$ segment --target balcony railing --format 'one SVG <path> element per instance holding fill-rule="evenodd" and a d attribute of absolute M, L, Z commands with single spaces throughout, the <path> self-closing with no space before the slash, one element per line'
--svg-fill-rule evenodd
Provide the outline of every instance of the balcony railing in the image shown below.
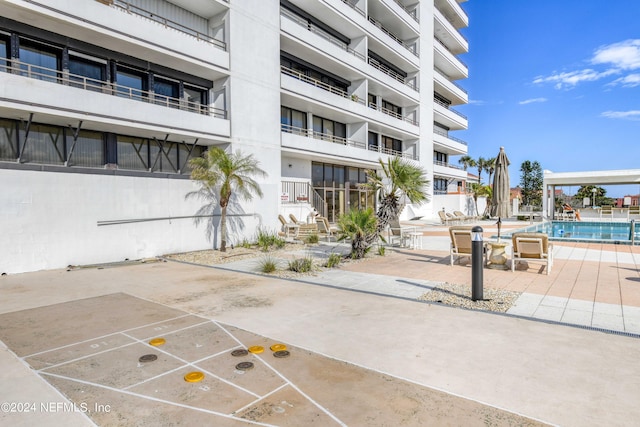
<path fill-rule="evenodd" d="M 455 137 L 451 136 L 445 131 L 435 128 L 434 131 L 434 133 L 445 137 L 446 138 L 455 141 L 464 145 L 468 145 L 467 142 L 464 141 Z"/>
<path fill-rule="evenodd" d="M 373 58 L 369 56 L 368 61 L 369 65 L 375 68 L 399 82 L 406 85 L 415 90 L 418 91 L 417 86 L 412 82 L 406 81 L 405 77 L 386 66 Z"/>
<path fill-rule="evenodd" d="M 463 114 L 459 112 L 452 108 L 450 108 L 449 104 L 446 103 L 434 97 L 434 102 L 442 106 L 448 110 L 459 116 L 464 119 L 467 120 L 467 117 Z"/>
<path fill-rule="evenodd" d="M 200 32 L 176 22 L 175 22 L 127 2 L 122 0 L 113 0 L 111 4 L 123 10 L 128 13 L 134 14 L 145 18 L 164 26 L 191 36 L 196 38 L 198 40 L 212 44 L 222 50 L 226 51 L 226 43 Z"/>
<path fill-rule="evenodd" d="M 8 61 L 0 59 L 0 72 L 6 72 L 12 74 L 90 91 L 127 98 L 134 100 L 206 115 L 212 115 L 217 118 L 226 119 L 227 114 L 225 110 L 211 107 L 182 99 L 156 94 L 151 91 L 145 91 L 105 81 L 94 79 L 64 71 L 42 67 L 15 60 Z"/>
<path fill-rule="evenodd" d="M 342 0 L 342 2 L 346 4 L 350 7 L 356 11 L 364 17 L 366 17 L 366 15 L 364 11 L 358 7 L 356 5 L 354 1 L 352 0 Z"/>
<path fill-rule="evenodd" d="M 323 38 L 329 42 L 337 46 L 341 49 L 355 56 L 364 61 L 366 60 L 365 55 L 354 50 L 345 43 L 313 24 L 289 10 L 281 7 L 280 12 L 281 17 L 285 17 L 290 20 L 311 32 Z"/>
<path fill-rule="evenodd" d="M 457 61 L 458 61 L 466 68 L 468 68 L 467 64 L 463 62 L 460 58 L 447 47 L 438 37 L 434 36 L 434 41 L 435 39 L 438 43 L 440 45 L 455 57 Z"/>
<path fill-rule="evenodd" d="M 394 111 L 381 107 L 374 103 L 369 103 L 369 107 L 372 109 L 379 111 L 385 114 L 400 120 L 402 120 L 412 124 L 418 126 L 419 122 L 409 117 L 404 117 L 400 114 Z"/>
<path fill-rule="evenodd" d="M 443 72 L 436 67 L 434 67 L 434 69 L 436 72 L 437 73 L 444 78 L 450 83 L 459 89 L 466 94 L 468 94 L 466 90 L 454 81 L 450 80 L 450 78 Z"/>
<path fill-rule="evenodd" d="M 406 158 L 414 160 L 418 160 L 418 157 L 413 155 L 409 153 L 405 153 L 382 146 L 371 145 L 367 147 L 368 150 L 385 154 L 397 157 Z"/>
<path fill-rule="evenodd" d="M 455 169 L 459 170 L 463 170 L 463 168 L 457 165 L 449 164 L 449 163 L 437 160 L 434 160 L 434 165 L 437 165 Z"/>
<path fill-rule="evenodd" d="M 374 17 L 369 16 L 368 19 L 372 24 L 378 28 L 384 33 L 390 37 L 394 41 L 402 46 L 417 57 L 420 56 L 415 48 L 415 45 L 411 45 L 411 46 L 407 44 L 401 39 L 397 36 L 388 30 L 378 21 L 373 18 Z"/>
<path fill-rule="evenodd" d="M 318 132 L 311 129 L 307 129 L 293 126 L 286 124 L 281 124 L 281 131 L 287 133 L 291 133 L 295 135 L 326 141 L 334 143 L 341 145 L 349 146 L 359 148 L 365 148 L 365 144 L 360 142 L 350 140 L 346 138 L 324 133 Z"/>
<path fill-rule="evenodd" d="M 361 99 L 356 95 L 350 95 L 345 91 L 318 80 L 309 77 L 303 73 L 281 65 L 281 70 L 282 74 L 289 76 L 302 81 L 306 83 L 327 91 L 333 94 L 344 98 L 348 98 L 355 102 L 360 104 L 365 105 L 365 101 Z"/>
<path fill-rule="evenodd" d="M 415 9 L 410 10 L 405 6 L 398 0 L 394 0 L 395 3 L 400 6 L 401 10 L 402 9 L 411 17 L 417 22 L 419 22 L 419 20 L 417 14 L 417 9 L 413 8 Z"/>

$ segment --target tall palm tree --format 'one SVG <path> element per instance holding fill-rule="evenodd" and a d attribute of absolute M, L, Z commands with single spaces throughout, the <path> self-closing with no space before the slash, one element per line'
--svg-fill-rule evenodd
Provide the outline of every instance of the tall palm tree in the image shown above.
<path fill-rule="evenodd" d="M 475 167 L 476 165 L 476 161 L 471 156 L 467 155 L 461 157 L 458 161 L 458 163 L 462 165 L 465 172 L 470 167 Z"/>
<path fill-rule="evenodd" d="M 485 170 L 486 167 L 488 163 L 488 160 L 482 157 L 479 157 L 476 162 L 476 166 L 478 173 L 478 183 L 481 183 L 481 174 L 483 170 Z"/>
<path fill-rule="evenodd" d="M 398 157 L 388 158 L 387 164 L 380 158 L 379 162 L 384 176 L 379 176 L 375 170 L 368 170 L 366 188 L 378 193 L 378 208 L 376 213 L 378 220 L 377 233 L 369 238 L 371 243 L 376 240 L 378 235 L 389 225 L 390 221 L 398 217 L 403 207 L 401 200 L 404 196 L 413 204 L 421 204 L 429 200 L 425 189 L 429 184 L 426 174 L 422 168 Z"/>
<path fill-rule="evenodd" d="M 252 200 L 254 195 L 263 196 L 260 186 L 251 176 L 257 176 L 263 178 L 267 176 L 266 172 L 259 167 L 259 161 L 254 158 L 252 154 L 245 156 L 239 150 L 234 153 L 229 153 L 218 147 L 212 147 L 201 157 L 190 160 L 190 164 L 192 168 L 191 179 L 198 181 L 203 188 L 214 190 L 219 194 L 219 203 L 221 211 L 220 227 L 221 231 L 221 252 L 226 252 L 227 234 L 227 209 L 233 195 L 243 200 L 248 201 Z"/>
<path fill-rule="evenodd" d="M 491 179 L 493 174 L 495 170 L 495 165 L 496 159 L 494 156 L 493 158 L 487 159 L 486 162 L 484 170 L 486 172 L 489 174 L 488 180 L 488 184 L 491 185 L 492 183 Z"/>

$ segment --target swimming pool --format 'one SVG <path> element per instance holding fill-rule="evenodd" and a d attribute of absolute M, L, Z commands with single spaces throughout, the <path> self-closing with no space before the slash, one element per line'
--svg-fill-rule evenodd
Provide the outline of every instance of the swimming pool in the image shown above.
<path fill-rule="evenodd" d="M 631 233 L 631 222 L 590 222 L 582 221 L 578 222 L 554 221 L 548 221 L 516 231 L 535 232 L 542 232 L 547 234 L 551 240 L 558 241 L 578 241 L 628 244 L 632 244 Z M 635 235 L 633 240 L 635 244 L 640 244 L 640 223 L 635 225 Z"/>

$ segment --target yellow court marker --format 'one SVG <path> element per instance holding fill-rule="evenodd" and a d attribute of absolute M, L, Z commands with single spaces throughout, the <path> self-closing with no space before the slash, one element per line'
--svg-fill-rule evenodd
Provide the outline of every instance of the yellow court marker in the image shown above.
<path fill-rule="evenodd" d="M 201 372 L 194 371 L 196 372 L 191 372 L 185 375 L 184 377 L 184 381 L 193 383 L 202 381 L 204 379 L 205 375 Z"/>
<path fill-rule="evenodd" d="M 270 349 L 275 352 L 279 351 L 283 351 L 287 349 L 286 345 L 282 344 L 275 344 L 271 346 Z"/>
<path fill-rule="evenodd" d="M 149 343 L 150 345 L 155 346 L 160 346 L 164 344 L 165 344 L 166 340 L 163 338 L 155 338 L 149 341 Z"/>
<path fill-rule="evenodd" d="M 249 347 L 248 350 L 251 353 L 256 354 L 263 353 L 264 349 L 262 346 L 251 346 L 253 347 Z"/>

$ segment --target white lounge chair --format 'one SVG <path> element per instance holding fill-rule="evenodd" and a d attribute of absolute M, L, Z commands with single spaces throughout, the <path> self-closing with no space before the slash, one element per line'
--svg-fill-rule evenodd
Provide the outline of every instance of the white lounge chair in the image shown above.
<path fill-rule="evenodd" d="M 512 272 L 515 271 L 516 263 L 522 261 L 531 262 L 529 261 L 546 263 L 546 274 L 549 275 L 553 264 L 553 245 L 549 242 L 547 233 L 533 233 L 517 232 L 512 235 L 513 254 L 512 257 Z"/>

